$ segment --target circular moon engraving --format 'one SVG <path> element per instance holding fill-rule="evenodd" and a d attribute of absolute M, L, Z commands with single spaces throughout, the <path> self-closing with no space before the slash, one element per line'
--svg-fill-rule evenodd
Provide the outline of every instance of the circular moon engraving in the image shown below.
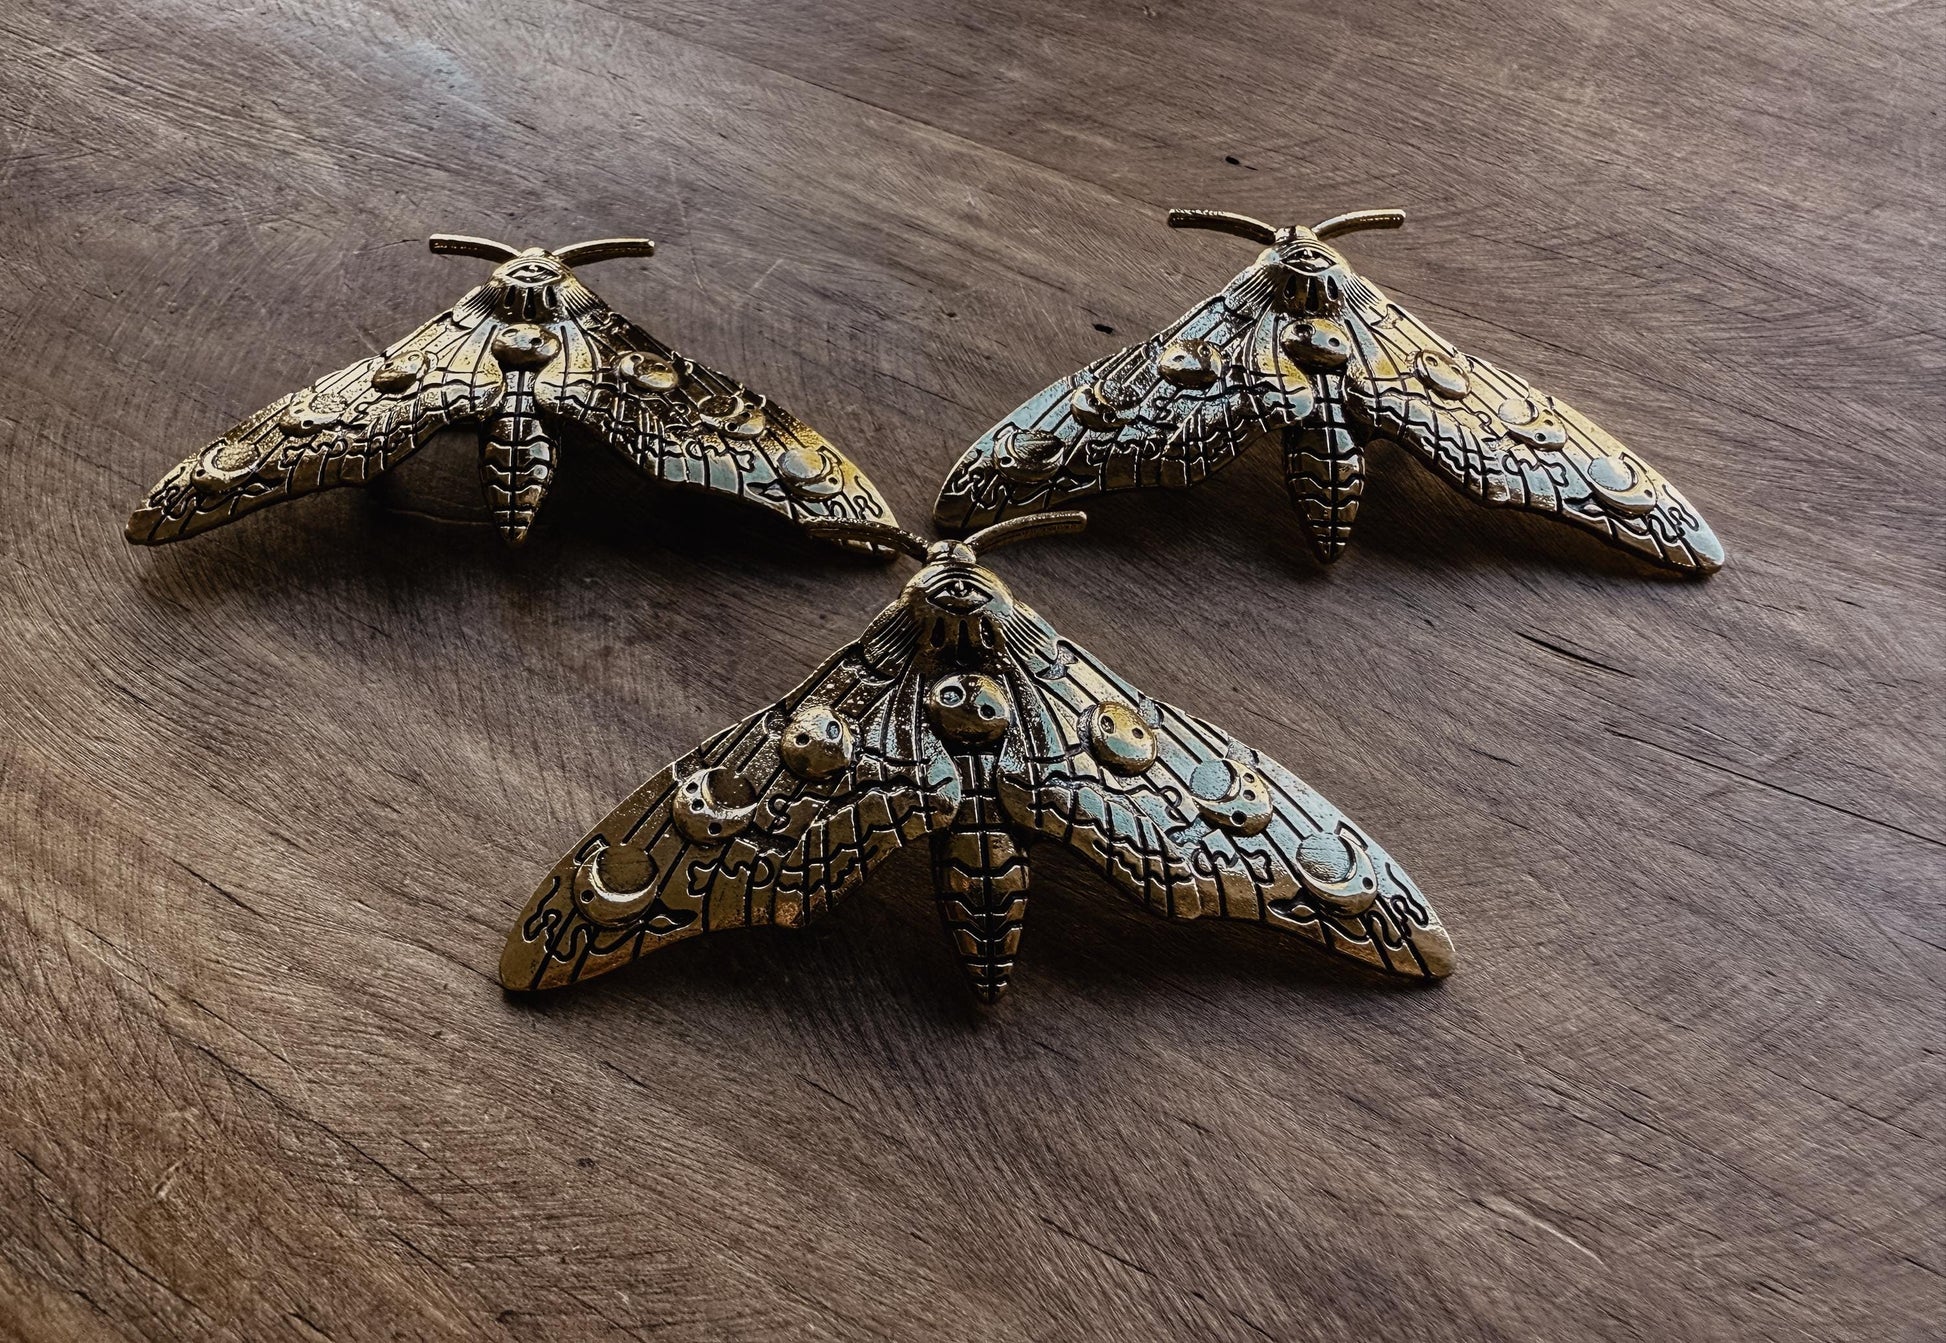
<path fill-rule="evenodd" d="M 779 458 L 776 467 L 778 476 L 787 490 L 798 497 L 811 500 L 828 499 L 842 490 L 835 457 L 823 449 L 798 446 L 790 449 Z"/>
<path fill-rule="evenodd" d="M 717 767 L 696 772 L 680 782 L 671 805 L 673 817 L 679 829 L 691 840 L 701 843 L 720 843 L 748 829 L 756 810 L 756 796 L 749 783 L 729 768 Z"/>
<path fill-rule="evenodd" d="M 1269 789 L 1261 774 L 1252 767 L 1225 758 L 1202 763 L 1191 773 L 1190 790 L 1204 819 L 1222 830 L 1247 836 L 1259 834 L 1268 826 L 1273 810 Z"/>
<path fill-rule="evenodd" d="M 1158 353 L 1156 366 L 1158 375 L 1173 385 L 1188 388 L 1201 388 L 1210 386 L 1217 380 L 1220 363 L 1220 353 L 1217 347 L 1208 341 L 1192 338 L 1186 338 L 1169 343 Z"/>
<path fill-rule="evenodd" d="M 1111 701 L 1097 705 L 1088 712 L 1085 731 L 1091 754 L 1107 768 L 1121 774 L 1137 774 L 1149 768 L 1157 757 L 1157 742 L 1153 731 L 1134 708 L 1124 703 Z"/>
<path fill-rule="evenodd" d="M 1656 492 L 1646 469 L 1626 455 L 1609 455 L 1592 460 L 1586 468 L 1586 475 L 1598 499 L 1610 509 L 1632 516 L 1639 516 L 1652 510 L 1655 506 Z"/>
<path fill-rule="evenodd" d="M 648 352 L 630 351 L 615 361 L 615 372 L 620 379 L 639 390 L 650 391 L 670 391 L 681 383 L 681 371 L 671 359 Z"/>
<path fill-rule="evenodd" d="M 225 438 L 213 441 L 195 458 L 189 474 L 189 483 L 199 491 L 207 493 L 225 488 L 248 476 L 256 460 L 256 454 L 249 446 L 232 439 Z M 236 457 L 234 464 L 226 464 L 224 459 L 232 454 Z"/>
<path fill-rule="evenodd" d="M 1040 483 L 1049 479 L 1059 470 L 1065 447 L 1058 436 L 1045 430 L 1022 430 L 1008 424 L 996 436 L 994 446 L 994 465 L 1004 477 L 1022 483 Z"/>
<path fill-rule="evenodd" d="M 1464 367 L 1450 356 L 1435 350 L 1421 350 L 1414 359 L 1415 373 L 1421 382 L 1438 396 L 1447 399 L 1461 399 L 1470 391 L 1470 381 Z"/>
<path fill-rule="evenodd" d="M 1011 720 L 1011 705 L 1005 689 L 993 678 L 979 673 L 961 673 L 946 676 L 935 682 L 927 693 L 927 708 L 935 724 L 947 739 L 964 743 L 985 743 L 995 741 L 1005 735 Z"/>
<path fill-rule="evenodd" d="M 1366 852 L 1340 833 L 1320 831 L 1307 836 L 1298 846 L 1297 855 L 1300 877 L 1307 890 L 1338 913 L 1355 914 L 1369 908 L 1376 898 L 1376 884 Z"/>
<path fill-rule="evenodd" d="M 398 394 L 412 389 L 432 368 L 432 359 L 423 351 L 414 350 L 389 357 L 373 371 L 370 381 L 373 389 L 386 394 Z"/>
<path fill-rule="evenodd" d="M 1117 385 L 1101 383 L 1083 385 L 1075 390 L 1070 397 L 1070 407 L 1076 419 L 1089 428 L 1100 430 L 1112 430 L 1127 424 L 1131 417 L 1126 413 L 1128 394 Z"/>
<path fill-rule="evenodd" d="M 1546 449 L 1558 448 L 1566 442 L 1567 432 L 1561 422 L 1531 398 L 1515 396 L 1503 401 L 1496 409 L 1495 414 L 1511 437 L 1532 447 Z"/>
<path fill-rule="evenodd" d="M 279 418 L 278 427 L 286 433 L 301 437 L 311 437 L 338 423 L 344 408 L 344 402 L 338 397 L 327 395 L 295 397 Z"/>
<path fill-rule="evenodd" d="M 654 901 L 657 870 L 653 858 L 638 848 L 614 848 L 604 843 L 577 863 L 571 886 L 571 894 L 576 906 L 585 917 L 603 926 L 619 926 L 640 917 Z"/>
<path fill-rule="evenodd" d="M 1279 336 L 1280 348 L 1295 362 L 1306 369 L 1336 369 L 1344 366 L 1351 356 L 1352 348 L 1349 333 L 1338 323 L 1323 318 L 1289 323 Z"/>
<path fill-rule="evenodd" d="M 809 781 L 818 781 L 831 777 L 851 765 L 855 755 L 855 738 L 851 724 L 824 705 L 808 704 L 801 707 L 786 725 L 780 737 L 779 752 L 785 764 L 796 776 Z"/>

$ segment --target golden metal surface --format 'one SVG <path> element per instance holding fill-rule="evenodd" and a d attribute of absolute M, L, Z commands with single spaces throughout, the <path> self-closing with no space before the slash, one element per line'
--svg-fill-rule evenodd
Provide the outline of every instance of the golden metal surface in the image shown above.
<path fill-rule="evenodd" d="M 1265 250 L 1222 291 L 1146 341 L 1110 355 L 1041 391 L 984 434 L 952 469 L 936 503 L 935 523 L 951 534 L 1117 489 L 1193 486 L 1273 429 L 1282 433 L 1287 484 L 1317 558 L 1333 562 L 1349 542 L 1365 481 L 1364 448 L 1375 439 L 1395 440 L 1448 484 L 1487 506 L 1520 508 L 1573 524 L 1654 563 L 1700 575 L 1724 563 L 1722 545 L 1694 507 L 1643 460 L 1570 405 L 1444 340 L 1353 269 L 1328 240 L 1356 230 L 1399 227 L 1405 217 L 1392 209 L 1336 215 L 1313 228 L 1279 227 L 1225 212 L 1177 210 L 1167 217 L 1171 227 L 1214 229 L 1264 244 Z"/>
<path fill-rule="evenodd" d="M 810 523 L 818 532 L 912 555 L 924 564 L 865 631 L 781 700 L 722 731 L 645 783 L 560 860 L 536 891 L 507 939 L 499 974 L 509 989 L 550 989 L 615 969 L 667 944 L 710 931 L 761 925 L 801 926 L 828 908 L 898 847 L 931 835 L 939 911 L 977 997 L 991 1002 L 1008 988 L 1028 900 L 1030 841 L 1062 842 L 1155 915 L 1250 919 L 1396 976 L 1432 980 L 1451 971 L 1452 946 L 1428 903 L 1388 854 L 1297 777 L 1225 731 L 1146 695 L 1059 634 L 979 561 L 983 550 L 1033 532 L 1079 529 L 1081 513 L 1055 513 L 1000 524 L 961 541 L 927 542 L 887 524 Z"/>
<path fill-rule="evenodd" d="M 267 505 L 330 487 L 364 483 L 407 457 L 438 429 L 469 422 L 479 424 L 482 482 L 495 522 L 510 545 L 523 542 L 557 469 L 557 431 L 565 423 L 593 433 L 654 479 L 738 496 L 802 522 L 813 519 L 891 521 L 890 508 L 861 471 L 788 411 L 718 371 L 679 354 L 610 308 L 579 280 L 571 266 L 653 253 L 652 241 L 617 237 L 524 252 L 490 239 L 436 234 L 428 243 L 435 253 L 480 257 L 498 264 L 488 282 L 383 352 L 328 375 L 260 411 L 169 471 L 130 518 L 126 537 L 136 544 L 157 544 L 195 535 Z"/>

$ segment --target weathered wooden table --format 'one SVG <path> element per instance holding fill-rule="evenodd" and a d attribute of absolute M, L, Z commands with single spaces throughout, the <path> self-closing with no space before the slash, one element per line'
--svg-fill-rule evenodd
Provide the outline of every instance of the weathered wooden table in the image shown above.
<path fill-rule="evenodd" d="M 1708 4 L 977 4 L 950 15 L 897 4 L 22 3 L 4 13 L 4 371 L 5 886 L 0 905 L 0 1334 L 24 1337 L 1933 1339 L 1946 1330 L 1942 1139 L 1943 589 L 1937 457 L 1945 408 L 1946 25 L 1937 6 L 1732 0 Z M 617 797 L 703 735 L 780 693 L 878 608 L 904 573 L 846 563 L 751 511 L 650 488 L 594 447 L 571 453 L 533 543 L 507 554 L 483 515 L 465 442 L 436 444 L 380 489 L 320 495 L 165 552 L 124 546 L 125 512 L 169 463 L 279 393 L 393 339 L 478 279 L 478 264 L 426 255 L 435 229 L 545 242 L 640 231 L 665 251 L 600 272 L 603 295 L 687 350 L 768 390 L 858 455 L 912 525 L 963 445 L 1034 387 L 1170 319 L 1242 265 L 1244 245 L 1160 227 L 1176 203 L 1303 220 L 1370 204 L 1408 207 L 1409 231 L 1347 244 L 1362 266 L 1450 336 L 1569 397 L 1640 448 L 1698 501 L 1732 552 L 1713 581 L 1667 580 L 1563 528 L 1471 507 L 1395 453 L 1378 460 L 1358 545 L 1328 573 L 1308 560 L 1267 448 L 1194 492 L 1103 500 L 1088 535 L 996 561 L 1028 601 L 1143 687 L 1218 720 L 1302 772 L 1404 860 L 1454 931 L 1461 971 L 1436 991 L 1388 990 L 1255 929 L 1151 921 L 1074 863 L 1048 858 L 1013 999 L 977 1013 L 938 934 L 923 851 L 908 852 L 821 926 L 695 941 L 576 992 L 516 1002 L 492 978 L 502 933 L 541 870 Z"/>

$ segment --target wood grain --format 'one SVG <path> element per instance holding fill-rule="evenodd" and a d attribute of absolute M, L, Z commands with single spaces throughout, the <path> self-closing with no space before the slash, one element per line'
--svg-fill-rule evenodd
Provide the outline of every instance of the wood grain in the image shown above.
<path fill-rule="evenodd" d="M 1942 888 L 1946 886 L 1946 552 L 1929 465 L 1946 412 L 1942 11 L 1836 0 L 1639 3 L 1258 4 L 522 3 L 21 3 L 0 14 L 0 217 L 10 262 L 0 464 L 6 858 L 0 912 L 0 1334 L 24 1338 L 1916 1339 L 1946 1319 Z M 923 853 L 906 854 L 821 927 L 696 941 L 578 992 L 513 1002 L 491 978 L 504 926 L 554 856 L 635 783 L 718 726 L 783 691 L 888 598 L 895 575 L 842 562 L 750 511 L 650 490 L 596 452 L 570 453 L 533 543 L 505 554 L 479 503 L 468 444 L 440 443 L 380 487 L 305 500 L 161 553 L 122 544 L 125 512 L 164 467 L 250 410 L 410 329 L 478 277 L 421 242 L 439 229 L 538 242 L 644 232 L 665 250 L 596 275 L 602 295 L 668 339 L 776 396 L 853 453 L 914 525 L 961 448 L 1030 390 L 1175 316 L 1243 263 L 1239 244 L 1160 228 L 1166 205 L 1225 207 L 1279 220 L 1399 204 L 1408 232 L 1356 241 L 1353 260 L 1448 335 L 1571 399 L 1666 470 L 1725 537 L 1731 565 L 1709 583 L 1669 581 L 1562 528 L 1474 509 L 1397 455 L 1376 462 L 1357 547 L 1330 573 L 1308 560 L 1267 448 L 1192 493 L 1102 500 L 1089 535 L 1000 557 L 1022 597 L 1138 684 L 1224 724 L 1301 772 L 1401 857 L 1454 930 L 1461 971 L 1434 992 L 1389 991 L 1251 929 L 1164 925 L 1049 857 L 1011 1002 L 976 1016 L 935 926 Z"/>

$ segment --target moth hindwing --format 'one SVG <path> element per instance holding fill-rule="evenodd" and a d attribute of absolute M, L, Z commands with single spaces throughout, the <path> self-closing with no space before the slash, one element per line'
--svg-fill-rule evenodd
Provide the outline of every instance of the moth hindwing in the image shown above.
<path fill-rule="evenodd" d="M 1521 509 L 1567 522 L 1656 564 L 1703 575 L 1722 566 L 1723 547 L 1694 506 L 1646 462 L 1573 407 L 1445 340 L 1356 272 L 1327 240 L 1358 228 L 1395 227 L 1404 217 L 1395 211 L 1363 211 L 1304 227 L 1278 227 L 1220 212 L 1174 211 L 1172 226 L 1216 228 L 1265 244 L 1257 259 L 1223 290 L 1162 331 L 1049 386 L 988 430 L 950 471 L 934 510 L 939 527 L 953 533 L 1119 489 L 1191 486 L 1233 459 L 1258 436 L 1277 430 L 1283 439 L 1287 483 L 1312 549 L 1325 563 L 1336 559 L 1350 541 L 1365 483 L 1365 448 L 1376 439 L 1394 440 L 1445 482 L 1483 505 Z"/>
<path fill-rule="evenodd" d="M 562 425 L 590 432 L 656 481 L 729 493 L 803 522 L 813 519 L 891 521 L 888 505 L 862 472 L 813 430 L 766 397 L 663 344 L 606 305 L 575 274 L 572 265 L 652 252 L 647 240 L 615 238 L 523 252 L 487 239 L 436 235 L 431 249 L 499 262 L 488 281 L 381 353 L 326 375 L 251 416 L 167 473 L 128 520 L 128 540 L 153 545 L 198 534 L 270 504 L 334 486 L 361 484 L 396 465 L 440 429 L 468 422 L 479 427 L 481 481 L 495 525 L 510 544 L 522 543 L 555 476 Z"/>
<path fill-rule="evenodd" d="M 909 549 L 926 562 L 865 631 L 776 704 L 728 728 L 642 785 L 555 865 L 522 912 L 502 952 L 501 979 L 511 989 L 553 988 L 617 968 L 671 942 L 724 928 L 803 924 L 828 909 L 896 848 L 930 835 L 938 910 L 977 997 L 990 1002 L 1008 989 L 1026 915 L 1032 842 L 1063 843 L 1151 913 L 1176 918 L 1250 919 L 1391 975 L 1433 980 L 1452 969 L 1452 945 L 1427 900 L 1383 848 L 1288 770 L 1219 729 L 1138 691 L 1020 602 L 978 553 L 1021 525 L 1004 523 L 964 542 L 925 543 L 889 528 L 852 529 L 857 540 Z M 1051 514 L 1033 521 L 1059 525 L 1080 515 Z"/>

